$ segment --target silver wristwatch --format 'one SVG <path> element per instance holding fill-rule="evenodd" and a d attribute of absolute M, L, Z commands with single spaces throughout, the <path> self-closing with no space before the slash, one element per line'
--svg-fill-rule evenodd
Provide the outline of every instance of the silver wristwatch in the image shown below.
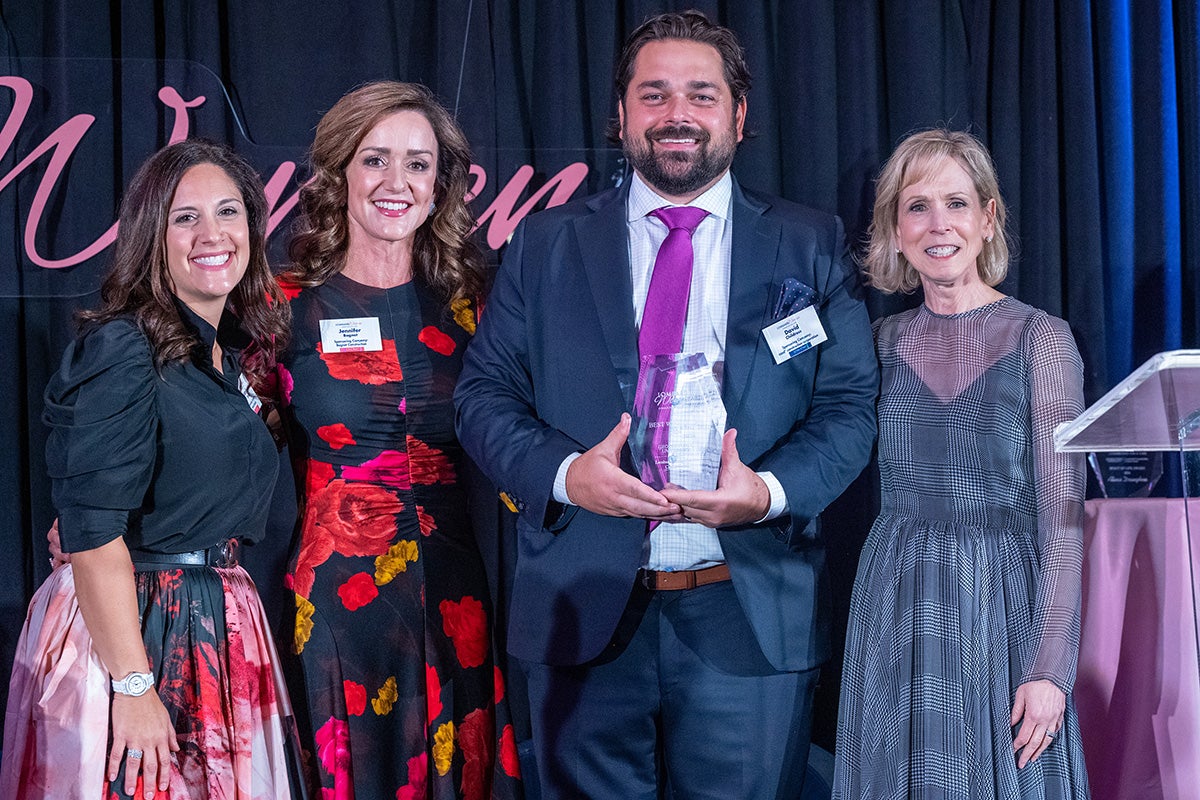
<path fill-rule="evenodd" d="M 131 672 L 122 679 L 112 679 L 112 690 L 117 693 L 129 696 L 137 697 L 146 693 L 155 683 L 153 674 L 147 673 Z"/>

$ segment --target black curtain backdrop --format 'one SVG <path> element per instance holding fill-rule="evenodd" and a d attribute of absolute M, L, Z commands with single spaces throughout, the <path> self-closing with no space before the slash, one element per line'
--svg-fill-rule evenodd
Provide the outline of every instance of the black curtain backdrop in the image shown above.
<path fill-rule="evenodd" d="M 457 114 L 486 177 L 474 206 L 494 247 L 528 202 L 543 205 L 611 185 L 623 176 L 623 161 L 603 135 L 616 106 L 610 76 L 623 37 L 651 13 L 696 7 L 740 33 L 756 81 L 749 97 L 749 127 L 758 134 L 742 146 L 734 169 L 743 183 L 842 215 L 852 239 L 861 240 L 873 198 L 873 177 L 891 149 L 907 132 L 937 124 L 972 130 L 992 148 L 1021 252 L 1001 289 L 1070 321 L 1086 362 L 1088 399 L 1093 401 L 1151 354 L 1197 344 L 1200 268 L 1200 25 L 1195 0 L 795 0 L 656 2 L 605 0 L 360 0 L 345 4 L 311 0 L 109 0 L 0 0 L 0 253 L 0 403 L 8 410 L 0 427 L 0 505 L 7 555 L 0 564 L 0 684 L 6 682 L 26 602 L 47 571 L 44 533 L 53 517 L 44 467 L 41 393 L 71 333 L 70 314 L 94 301 L 121 188 L 145 156 L 181 132 L 232 142 L 269 179 L 280 202 L 272 253 L 281 264 L 288 220 L 285 213 L 315 123 L 340 95 L 361 82 L 384 78 L 424 82 Z M 869 472 L 831 512 L 826 527 L 842 619 L 861 542 L 872 519 L 875 488 Z M 269 542 L 256 572 L 270 576 L 286 553 L 293 508 L 284 474 Z M 824 677 L 815 740 L 830 748 L 836 707 L 837 664 Z M 878 317 L 919 301 L 871 295 L 871 313 Z M 260 585 L 262 595 L 286 619 L 279 586 Z"/>

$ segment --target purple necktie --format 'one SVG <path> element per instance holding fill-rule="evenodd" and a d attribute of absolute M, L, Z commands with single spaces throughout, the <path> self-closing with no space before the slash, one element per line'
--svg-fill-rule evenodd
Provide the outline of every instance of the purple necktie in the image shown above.
<path fill-rule="evenodd" d="M 709 212 L 698 207 L 663 207 L 651 213 L 668 227 L 669 231 L 657 254 L 644 307 L 638 342 L 641 361 L 636 407 L 647 410 L 645 414 L 652 428 L 649 437 L 650 453 L 642 467 L 642 480 L 650 485 L 662 486 L 669 482 L 669 472 L 667 464 L 670 403 L 654 404 L 652 398 L 641 397 L 646 388 L 645 373 L 655 356 L 680 354 L 682 348 L 683 332 L 687 313 L 693 262 L 692 233 Z M 668 398 L 673 391 L 673 375 L 663 389 Z"/>
<path fill-rule="evenodd" d="M 654 265 L 643 313 L 638 343 L 640 356 L 657 355 L 675 355 L 681 351 L 684 325 L 686 319 L 693 262 L 692 233 L 709 212 L 699 208 L 683 206 L 660 208 L 650 213 L 668 226 L 669 232 L 659 249 Z"/>

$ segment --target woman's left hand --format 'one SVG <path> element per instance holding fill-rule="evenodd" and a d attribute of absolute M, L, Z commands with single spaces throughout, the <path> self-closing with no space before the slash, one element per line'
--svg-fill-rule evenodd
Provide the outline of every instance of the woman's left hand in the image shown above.
<path fill-rule="evenodd" d="M 1018 768 L 1023 768 L 1028 763 L 1037 759 L 1052 742 L 1054 737 L 1062 728 L 1066 699 L 1065 694 L 1052 682 L 1044 679 L 1029 682 L 1019 686 L 1016 692 L 1010 722 L 1012 726 L 1021 725 L 1013 744 L 1014 752 L 1019 753 Z"/>
<path fill-rule="evenodd" d="M 58 519 L 56 517 L 47 533 L 47 539 L 50 556 L 50 563 L 52 570 L 70 562 L 70 554 L 64 553 L 61 549 L 61 543 Z"/>

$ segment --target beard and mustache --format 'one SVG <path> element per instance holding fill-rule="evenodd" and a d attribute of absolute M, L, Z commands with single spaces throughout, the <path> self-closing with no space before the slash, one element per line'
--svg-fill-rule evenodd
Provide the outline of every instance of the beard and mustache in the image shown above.
<path fill-rule="evenodd" d="M 686 196 L 702 188 L 720 176 L 731 164 L 737 149 L 736 123 L 727 131 L 714 137 L 702 128 L 687 126 L 665 126 L 647 131 L 640 137 L 631 135 L 627 127 L 623 132 L 623 150 L 628 161 L 646 182 L 663 194 L 671 196 Z M 656 150 L 655 143 L 663 139 L 696 139 L 698 148 L 690 152 L 666 150 Z"/>

